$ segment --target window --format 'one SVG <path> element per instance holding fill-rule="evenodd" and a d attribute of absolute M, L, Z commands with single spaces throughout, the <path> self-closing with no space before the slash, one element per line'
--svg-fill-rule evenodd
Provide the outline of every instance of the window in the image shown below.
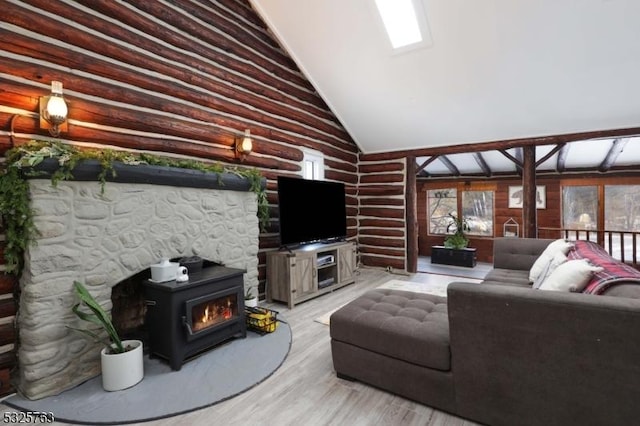
<path fill-rule="evenodd" d="M 451 222 L 450 214 L 457 215 L 457 192 L 456 188 L 446 188 L 442 189 L 427 190 L 427 203 L 429 227 L 429 234 L 443 234 L 447 233 L 447 228 Z"/>
<path fill-rule="evenodd" d="M 493 236 L 493 221 L 494 195 L 493 191 L 462 191 L 462 210 L 463 216 L 470 228 L 466 233 L 470 235 L 487 236 Z"/>
<path fill-rule="evenodd" d="M 622 231 L 633 232 L 640 231 L 640 185 L 606 185 L 604 188 L 604 213 L 605 229 L 609 231 Z M 627 258 L 634 251 L 634 235 L 613 232 L 610 236 L 612 241 L 612 249 L 610 254 L 615 258 L 622 259 L 622 255 L 621 248 L 624 248 Z M 624 242 L 620 242 L 622 237 Z"/>
<path fill-rule="evenodd" d="M 494 191 L 485 190 L 461 191 L 462 212 L 458 212 L 458 190 L 454 188 L 432 189 L 427 191 L 427 206 L 429 226 L 429 235 L 440 235 L 455 232 L 453 228 L 447 229 L 452 222 L 450 214 L 460 217 L 460 213 L 471 229 L 465 232 L 470 235 L 483 236 L 493 236 L 494 230 L 493 222 L 494 218 Z"/>
<path fill-rule="evenodd" d="M 605 229 L 612 231 L 640 231 L 640 185 L 608 185 L 604 187 L 605 189 L 605 209 L 604 211 Z"/>
<path fill-rule="evenodd" d="M 320 180 L 324 180 L 324 158 L 323 154 L 319 151 L 307 149 L 303 149 L 303 153 L 304 155 L 302 165 L 302 169 L 304 179 Z"/>
<path fill-rule="evenodd" d="M 627 259 L 634 250 L 634 236 L 632 232 L 640 232 L 640 185 L 605 185 L 601 184 L 588 186 L 563 186 L 562 191 L 562 211 L 563 227 L 572 231 L 569 235 L 573 238 L 598 242 L 604 246 L 614 258 L 623 260 L 623 249 Z M 600 212 L 604 212 L 604 217 L 599 217 Z M 636 241 L 636 246 L 640 241 Z"/>
<path fill-rule="evenodd" d="M 422 2 L 413 0 L 375 0 L 375 4 L 379 15 L 392 47 L 395 51 L 399 52 L 418 47 L 431 45 L 431 39 L 425 12 L 422 7 Z"/>
<path fill-rule="evenodd" d="M 562 190 L 562 209 L 563 227 L 568 229 L 585 230 L 593 230 L 597 229 L 598 217 L 598 190 L 597 186 L 565 186 Z M 589 240 L 596 241 L 597 237 L 596 233 L 589 233 Z M 586 232 L 581 232 L 577 234 L 579 239 L 586 239 Z"/>

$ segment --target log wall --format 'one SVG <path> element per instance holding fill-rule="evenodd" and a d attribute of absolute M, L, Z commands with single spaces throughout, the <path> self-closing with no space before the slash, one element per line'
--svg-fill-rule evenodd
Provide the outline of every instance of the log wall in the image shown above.
<path fill-rule="evenodd" d="M 406 257 L 407 236 L 406 231 L 406 160 L 402 158 L 395 158 L 391 155 L 381 154 L 361 155 L 359 164 L 360 180 L 358 195 L 360 206 L 358 218 L 358 239 L 361 263 L 365 265 L 403 271 L 407 270 Z"/>
<path fill-rule="evenodd" d="M 640 185 L 640 177 L 626 175 L 622 177 L 613 174 L 607 177 L 575 176 L 536 177 L 536 185 L 545 185 L 546 197 L 546 207 L 542 209 L 536 209 L 537 223 L 538 228 L 562 228 L 561 198 L 563 185 Z M 504 224 L 512 217 L 519 225 L 519 235 L 523 237 L 523 210 L 519 208 L 508 208 L 508 192 L 509 186 L 521 186 L 523 181 L 515 179 L 503 179 L 501 180 L 478 180 L 471 183 L 472 189 L 479 188 L 494 191 L 494 237 L 503 237 Z M 465 182 L 454 180 L 448 180 L 434 181 L 422 180 L 417 184 L 419 237 L 419 254 L 425 256 L 431 256 L 431 245 L 442 245 L 445 236 L 439 235 L 429 235 L 428 228 L 426 191 L 430 189 L 445 188 L 456 188 L 463 190 L 468 187 Z M 493 263 L 493 237 L 482 237 L 470 236 L 470 246 L 477 248 L 478 261 Z"/>
<path fill-rule="evenodd" d="M 49 94 L 51 80 L 62 81 L 69 109 L 68 132 L 62 133 L 59 138 L 68 143 L 191 158 L 259 169 L 266 178 L 272 218 L 269 228 L 260 238 L 259 279 L 264 293 L 266 251 L 278 249 L 276 177 L 281 174 L 300 175 L 304 147 L 320 151 L 324 154 L 327 179 L 346 183 L 347 190 L 349 237 L 356 239 L 358 218 L 358 148 L 303 74 L 270 34 L 247 0 L 156 0 L 93 1 L 8 0 L 2 3 L 0 21 L 0 155 L 12 146 L 34 139 L 50 139 L 48 132 L 39 128 L 38 98 Z M 13 327 L 15 279 L 4 275 L 0 280 L 0 394 L 9 393 L 8 374 L 14 363 L 15 331 Z M 254 140 L 254 152 L 242 162 L 234 158 L 233 143 L 248 128 Z"/>
<path fill-rule="evenodd" d="M 508 208 L 508 186 L 521 186 L 523 181 L 515 179 L 497 181 L 493 180 L 468 182 L 458 181 L 444 181 L 432 182 L 422 181 L 418 183 L 418 212 L 419 234 L 419 255 L 431 256 L 431 245 L 442 245 L 445 237 L 441 235 L 429 235 L 428 230 L 427 205 L 426 191 L 430 189 L 445 188 L 456 188 L 460 190 L 485 190 L 494 191 L 494 237 L 503 237 L 504 223 L 513 218 L 519 225 L 520 238 L 523 236 L 523 209 Z M 539 178 L 536 185 L 544 185 L 546 190 L 546 209 L 537 209 L 537 227 L 559 227 L 561 222 L 560 200 L 561 194 L 561 182 L 559 178 Z M 477 249 L 478 261 L 493 263 L 493 237 L 482 237 L 469 235 L 469 246 Z"/>

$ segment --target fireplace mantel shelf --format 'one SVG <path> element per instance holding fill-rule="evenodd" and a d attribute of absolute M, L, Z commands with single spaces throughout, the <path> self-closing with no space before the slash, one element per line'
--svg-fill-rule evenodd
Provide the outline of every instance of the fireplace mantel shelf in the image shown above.
<path fill-rule="evenodd" d="M 233 173 L 226 172 L 221 174 L 183 168 L 142 164 L 136 165 L 130 165 L 119 162 L 113 162 L 114 175 L 107 173 L 106 180 L 110 182 L 163 185 L 168 186 L 240 191 L 251 191 L 251 183 L 249 179 Z M 98 181 L 103 168 L 98 160 L 84 160 L 76 165 L 73 171 L 74 181 Z M 57 159 L 49 158 L 43 161 L 32 169 L 40 173 L 34 176 L 24 176 L 29 179 L 41 179 L 50 178 L 59 167 Z M 262 178 L 262 187 L 266 187 L 266 180 Z"/>

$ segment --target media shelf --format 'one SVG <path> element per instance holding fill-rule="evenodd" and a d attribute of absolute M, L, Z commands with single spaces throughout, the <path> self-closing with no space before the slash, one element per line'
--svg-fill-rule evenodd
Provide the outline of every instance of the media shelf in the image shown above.
<path fill-rule="evenodd" d="M 284 302 L 291 308 L 297 304 L 355 282 L 356 260 L 356 253 L 355 244 L 351 242 L 339 242 L 324 244 L 312 244 L 289 250 L 267 252 L 267 302 L 275 301 Z"/>

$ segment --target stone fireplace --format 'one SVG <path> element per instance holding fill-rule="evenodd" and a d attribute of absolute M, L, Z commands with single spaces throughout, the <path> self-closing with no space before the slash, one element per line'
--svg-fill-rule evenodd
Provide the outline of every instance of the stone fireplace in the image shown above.
<path fill-rule="evenodd" d="M 57 394 L 100 374 L 99 357 L 100 345 L 65 327 L 78 322 L 70 310 L 76 300 L 72 288 L 73 280 L 84 282 L 103 307 L 111 308 L 111 290 L 116 284 L 144 270 L 161 259 L 196 255 L 215 263 L 244 270 L 244 288 L 253 287 L 255 295 L 258 284 L 258 251 L 259 227 L 257 215 L 257 201 L 247 182 L 230 174 L 232 181 L 240 179 L 243 183 L 219 183 L 217 177 L 202 182 L 203 173 L 188 170 L 170 169 L 172 179 L 166 180 L 167 168 L 160 168 L 160 175 L 151 166 L 126 166 L 136 171 L 133 179 L 123 170 L 118 171 L 118 182 L 107 182 L 103 195 L 98 181 L 78 181 L 60 182 L 54 189 L 49 179 L 31 179 L 30 183 L 33 206 L 36 212 L 35 222 L 40 234 L 25 256 L 25 266 L 20 283 L 21 292 L 17 323 L 19 336 L 17 388 L 26 398 L 35 399 Z M 152 170 L 152 179 L 145 175 L 142 168 Z M 83 178 L 80 171 L 75 179 Z"/>

